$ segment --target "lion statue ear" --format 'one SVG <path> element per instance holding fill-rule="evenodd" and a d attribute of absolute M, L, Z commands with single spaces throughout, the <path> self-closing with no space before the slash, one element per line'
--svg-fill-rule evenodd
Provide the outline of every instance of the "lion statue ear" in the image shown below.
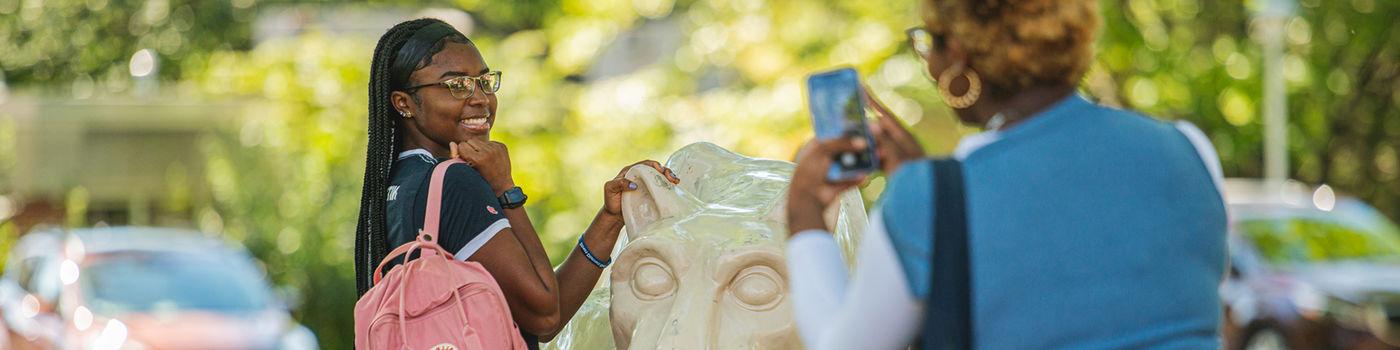
<path fill-rule="evenodd" d="M 622 211 L 625 227 L 631 240 L 647 235 L 652 231 L 653 225 L 660 221 L 693 213 L 703 207 L 698 199 L 684 191 L 681 186 L 671 183 L 660 173 L 651 167 L 642 165 L 629 168 L 624 177 L 638 185 L 636 190 L 622 193 Z"/>

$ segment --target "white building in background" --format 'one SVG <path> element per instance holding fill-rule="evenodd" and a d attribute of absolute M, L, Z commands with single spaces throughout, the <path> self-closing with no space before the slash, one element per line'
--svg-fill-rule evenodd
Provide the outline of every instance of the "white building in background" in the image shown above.
<path fill-rule="evenodd" d="M 189 211 L 176 202 L 192 203 L 208 198 L 203 186 L 203 162 L 198 140 L 205 134 L 234 124 L 243 108 L 240 102 L 185 102 L 178 99 L 126 98 L 96 98 L 78 101 L 68 97 L 10 96 L 2 107 L 14 132 L 14 161 L 7 195 L 11 203 L 11 213 L 22 230 L 38 224 L 63 224 L 68 210 L 66 203 L 78 200 L 86 203 L 84 223 L 188 226 Z M 177 212 L 161 212 L 160 208 L 173 208 Z"/>
<path fill-rule="evenodd" d="M 66 224 L 66 204 L 75 199 L 85 203 L 83 223 L 188 225 L 190 204 L 207 198 L 207 190 L 203 190 L 203 158 L 199 148 L 199 138 L 221 127 L 232 126 L 242 110 L 240 102 L 182 102 L 178 99 L 120 98 L 79 99 L 12 96 L 2 107 L 14 131 L 14 168 L 10 175 L 11 212 L 22 230 L 37 224 Z"/>

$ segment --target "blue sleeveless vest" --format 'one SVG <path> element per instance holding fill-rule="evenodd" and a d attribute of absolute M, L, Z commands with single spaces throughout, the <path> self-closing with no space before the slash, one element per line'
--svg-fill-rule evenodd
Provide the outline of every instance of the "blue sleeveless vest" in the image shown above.
<path fill-rule="evenodd" d="M 1221 305 L 1216 291 L 1226 267 L 1226 214 L 1221 198 L 1204 163 L 1188 139 L 1172 125 L 1126 111 L 1099 106 L 1074 94 L 1038 115 L 1000 133 L 1000 139 L 968 154 L 962 163 L 966 187 L 975 342 L 982 349 L 1109 348 L 1218 348 Z M 928 296 L 932 245 L 931 170 L 928 161 L 908 164 L 892 175 L 880 203 L 885 225 L 916 299 Z"/>

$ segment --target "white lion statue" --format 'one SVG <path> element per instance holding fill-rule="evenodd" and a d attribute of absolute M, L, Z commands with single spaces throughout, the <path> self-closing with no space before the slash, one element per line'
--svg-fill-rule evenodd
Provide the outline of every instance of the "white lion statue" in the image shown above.
<path fill-rule="evenodd" d="M 678 150 L 665 163 L 682 181 L 675 186 L 650 167 L 634 167 L 625 175 L 640 186 L 622 197 L 626 232 L 613 256 L 615 262 L 577 314 L 546 349 L 742 349 L 800 349 L 790 303 L 783 248 L 787 234 L 784 207 L 793 164 L 783 161 L 748 158 L 709 143 L 695 143 Z M 853 190 L 842 195 L 841 204 L 828 210 L 825 217 L 849 263 L 867 220 L 860 193 Z"/>

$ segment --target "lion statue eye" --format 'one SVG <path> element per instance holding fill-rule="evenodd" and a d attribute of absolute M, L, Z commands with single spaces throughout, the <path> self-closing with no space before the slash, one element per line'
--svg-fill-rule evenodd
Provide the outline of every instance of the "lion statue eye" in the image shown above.
<path fill-rule="evenodd" d="M 653 300 L 663 298 L 669 296 L 676 288 L 676 282 L 674 276 L 664 262 L 654 258 L 646 258 L 638 262 L 637 266 L 634 270 L 631 283 L 635 293 L 640 299 Z"/>
<path fill-rule="evenodd" d="M 755 311 L 765 311 L 773 308 L 782 300 L 784 284 L 779 274 L 768 266 L 752 266 L 739 272 L 729 287 L 730 292 L 745 308 Z"/>

